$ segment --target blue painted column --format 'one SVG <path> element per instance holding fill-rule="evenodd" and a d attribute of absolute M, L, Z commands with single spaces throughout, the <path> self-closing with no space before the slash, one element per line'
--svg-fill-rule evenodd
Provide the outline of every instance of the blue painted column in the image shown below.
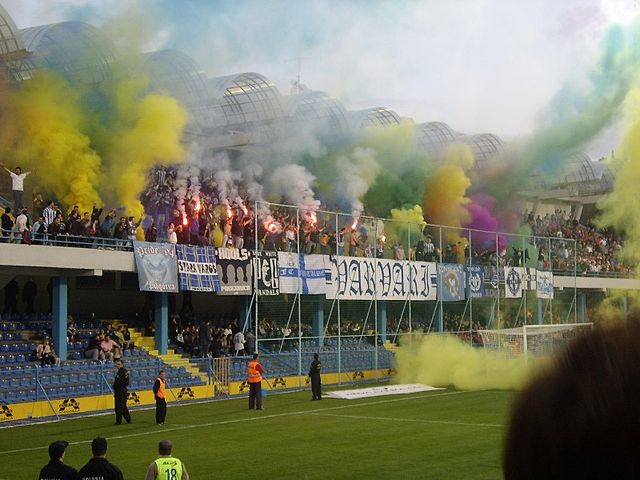
<path fill-rule="evenodd" d="M 537 325 L 541 325 L 543 324 L 543 320 L 544 308 L 543 299 L 539 298 L 537 298 L 536 305 L 536 323 Z"/>
<path fill-rule="evenodd" d="M 317 344 L 319 348 L 323 345 L 324 335 L 324 303 L 325 297 L 322 295 L 315 295 L 315 305 L 312 317 L 312 333 L 313 337 L 317 339 Z"/>
<path fill-rule="evenodd" d="M 377 301 L 377 327 L 378 337 L 383 344 L 387 341 L 387 301 Z"/>
<path fill-rule="evenodd" d="M 154 315 L 155 322 L 155 346 L 160 354 L 166 354 L 168 347 L 168 293 L 155 293 L 155 317 Z"/>
<path fill-rule="evenodd" d="M 577 300 L 578 306 L 577 304 L 578 322 L 581 323 L 586 323 L 586 306 L 587 300 L 586 293 L 582 292 L 577 292 Z"/>
<path fill-rule="evenodd" d="M 52 277 L 52 328 L 53 346 L 57 354 L 62 361 L 67 360 L 67 327 L 68 305 L 68 288 L 67 277 Z"/>

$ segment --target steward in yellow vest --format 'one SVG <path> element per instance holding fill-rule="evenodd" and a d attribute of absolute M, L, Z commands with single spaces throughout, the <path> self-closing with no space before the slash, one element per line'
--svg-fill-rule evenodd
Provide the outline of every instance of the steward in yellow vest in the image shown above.
<path fill-rule="evenodd" d="M 262 396 L 261 389 L 262 375 L 265 371 L 259 362 L 257 353 L 256 352 L 248 363 L 247 368 L 247 381 L 250 387 L 249 394 L 249 409 L 253 409 L 262 410 Z"/>
<path fill-rule="evenodd" d="M 177 458 L 172 456 L 172 442 L 168 440 L 159 441 L 158 449 L 160 457 L 150 464 L 146 473 L 145 480 L 190 480 L 185 465 Z"/>
<path fill-rule="evenodd" d="M 166 416 L 167 409 L 166 402 L 166 383 L 164 371 L 160 369 L 158 376 L 154 382 L 153 391 L 156 402 L 156 423 L 160 425 L 164 424 Z"/>

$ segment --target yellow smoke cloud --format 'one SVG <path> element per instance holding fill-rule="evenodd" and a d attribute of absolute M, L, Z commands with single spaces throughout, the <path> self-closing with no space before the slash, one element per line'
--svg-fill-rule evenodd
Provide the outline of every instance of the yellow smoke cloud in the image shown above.
<path fill-rule="evenodd" d="M 82 110 L 78 92 L 73 89 L 58 75 L 52 72 L 40 71 L 31 79 L 23 83 L 19 89 L 5 89 L 0 104 L 0 117 L 3 127 L 0 136 L 0 147 L 10 162 L 32 172 L 30 179 L 47 191 L 52 192 L 67 206 L 77 204 L 83 210 L 90 211 L 92 206 L 102 204 L 96 187 L 101 166 L 101 157 L 91 148 L 91 140 L 83 131 L 86 120 Z"/>
<path fill-rule="evenodd" d="M 421 205 L 415 205 L 411 208 L 406 207 L 404 208 L 391 210 L 391 218 L 398 221 L 386 223 L 385 228 L 386 233 L 390 236 L 401 241 L 407 240 L 407 229 L 410 230 L 411 243 L 414 244 L 420 237 L 421 232 L 427 224 L 424 219 L 424 214 Z"/>
<path fill-rule="evenodd" d="M 465 206 L 471 201 L 466 196 L 467 189 L 471 186 L 471 182 L 466 173 L 474 164 L 474 155 L 468 146 L 463 144 L 453 144 L 445 151 L 445 164 L 438 167 L 432 176 L 427 182 L 425 188 L 424 203 L 426 216 L 430 223 L 459 227 L 470 220 L 470 216 Z M 445 230 L 444 234 L 446 241 L 455 242 L 461 239 L 460 232 L 453 230 Z"/>
<path fill-rule="evenodd" d="M 547 363 L 539 359 L 530 359 L 529 364 L 525 364 L 524 358 L 507 358 L 502 354 L 472 347 L 452 336 L 444 335 L 414 336 L 412 345 L 401 346 L 396 355 L 397 383 L 419 383 L 443 387 L 452 386 L 458 389 L 470 390 L 493 389 L 509 390 L 523 388 L 533 371 Z"/>
<path fill-rule="evenodd" d="M 187 114 L 183 107 L 173 98 L 165 95 L 144 93 L 147 83 L 145 78 L 137 77 L 116 82 L 109 94 L 114 98 L 115 116 L 108 131 L 109 138 L 104 155 L 108 162 L 106 183 L 112 187 L 119 205 L 123 206 L 130 216 L 140 217 L 145 211 L 138 197 L 145 187 L 148 180 L 148 172 L 155 164 L 177 164 L 185 159 L 185 150 L 181 141 L 184 127 L 187 121 Z"/>

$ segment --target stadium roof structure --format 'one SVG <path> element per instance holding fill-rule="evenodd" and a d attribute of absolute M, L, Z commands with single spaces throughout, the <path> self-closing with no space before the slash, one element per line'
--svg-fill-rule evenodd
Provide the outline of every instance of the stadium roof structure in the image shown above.
<path fill-rule="evenodd" d="M 219 127 L 258 122 L 266 122 L 286 116 L 285 103 L 282 96 L 274 83 L 259 73 L 249 72 L 208 79 L 208 86 L 211 97 L 207 105 L 210 110 L 213 126 Z"/>
<path fill-rule="evenodd" d="M 21 73 L 25 70 L 23 65 L 28 53 L 23 44 L 19 31 L 8 12 L 0 4 L 0 73 L 4 73 L 8 79 L 22 79 Z"/>
<path fill-rule="evenodd" d="M 33 53 L 29 57 L 30 64 L 36 69 L 46 68 L 57 72 L 70 81 L 83 84 L 97 84 L 113 76 L 111 67 L 115 59 L 115 47 L 106 35 L 99 29 L 83 22 L 71 21 L 28 28 L 19 31 L 26 49 Z"/>
<path fill-rule="evenodd" d="M 493 161 L 498 158 L 499 154 L 503 151 L 504 145 L 501 139 L 496 135 L 488 133 L 482 133 L 484 134 L 469 135 L 460 137 L 460 141 L 468 145 L 471 149 L 474 155 L 475 161 L 475 168 L 482 169 L 488 166 Z"/>
<path fill-rule="evenodd" d="M 367 109 L 354 111 L 350 111 L 346 114 L 350 125 L 353 129 L 361 129 L 374 126 L 383 126 L 398 125 L 402 122 L 400 116 L 392 110 L 386 107 L 376 107 Z"/>
<path fill-rule="evenodd" d="M 211 96 L 206 75 L 201 70 L 198 64 L 188 55 L 182 52 L 174 50 L 162 50 L 141 55 L 141 61 L 138 67 L 141 72 L 147 75 L 154 90 L 167 93 L 179 100 L 191 113 L 190 120 L 201 126 L 205 126 L 209 115 L 206 105 Z"/>
<path fill-rule="evenodd" d="M 565 167 L 561 173 L 555 172 L 551 174 L 541 172 L 535 173 L 531 180 L 532 195 L 543 199 L 554 199 L 585 203 L 593 203 L 601 196 L 611 191 L 613 187 L 613 176 L 607 165 L 603 162 L 594 162 L 589 155 L 583 152 L 578 152 L 566 157 L 563 163 Z"/>
<path fill-rule="evenodd" d="M 446 146 L 454 142 L 459 135 L 448 125 L 442 122 L 429 122 L 416 125 L 416 136 L 415 141 L 417 147 L 431 154 L 437 154 L 446 148 Z"/>
<path fill-rule="evenodd" d="M 301 91 L 303 92 L 286 97 L 288 111 L 292 118 L 294 120 L 304 124 L 310 124 L 321 128 L 325 128 L 331 132 L 345 132 L 348 128 L 347 111 L 341 102 L 329 96 L 326 92 L 318 91 Z"/>

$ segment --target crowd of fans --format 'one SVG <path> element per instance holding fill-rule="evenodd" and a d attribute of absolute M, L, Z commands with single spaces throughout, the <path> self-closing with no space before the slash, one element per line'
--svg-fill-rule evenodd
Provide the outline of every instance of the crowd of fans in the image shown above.
<path fill-rule="evenodd" d="M 506 247 L 501 245 L 496 252 L 495 242 L 468 241 L 464 236 L 458 239 L 444 238 L 442 248 L 438 244 L 440 239 L 431 236 L 427 228 L 410 246 L 393 239 L 388 241 L 378 227 L 344 217 L 344 225 L 336 225 L 335 216 L 314 212 L 296 211 L 292 208 L 259 206 L 258 222 L 246 191 L 235 192 L 232 201 L 222 194 L 212 175 L 203 177 L 197 186 L 180 177 L 176 168 L 156 167 L 153 172 L 147 189 L 142 196 L 142 201 L 149 215 L 138 219 L 120 214 L 122 209 L 113 208 L 103 215 L 103 208 L 93 207 L 92 211 L 82 211 L 76 205 L 66 214 L 54 200 L 45 205 L 39 192 L 34 194 L 32 216 L 26 207 L 6 208 L 1 217 L 2 240 L 6 242 L 67 244 L 108 248 L 121 248 L 131 240 L 166 241 L 173 243 L 216 246 L 306 253 L 431 261 L 492 266 L 536 266 L 541 269 L 572 270 L 575 262 L 578 273 L 624 272 L 628 269 L 616 255 L 624 244 L 620 236 L 609 230 L 596 228 L 590 221 L 583 225 L 561 209 L 543 216 L 524 211 L 522 225 L 528 225 L 532 236 L 554 238 L 552 242 L 541 239 L 531 240 L 525 248 Z M 575 240 L 577 249 L 574 258 L 573 242 L 563 240 Z"/>

